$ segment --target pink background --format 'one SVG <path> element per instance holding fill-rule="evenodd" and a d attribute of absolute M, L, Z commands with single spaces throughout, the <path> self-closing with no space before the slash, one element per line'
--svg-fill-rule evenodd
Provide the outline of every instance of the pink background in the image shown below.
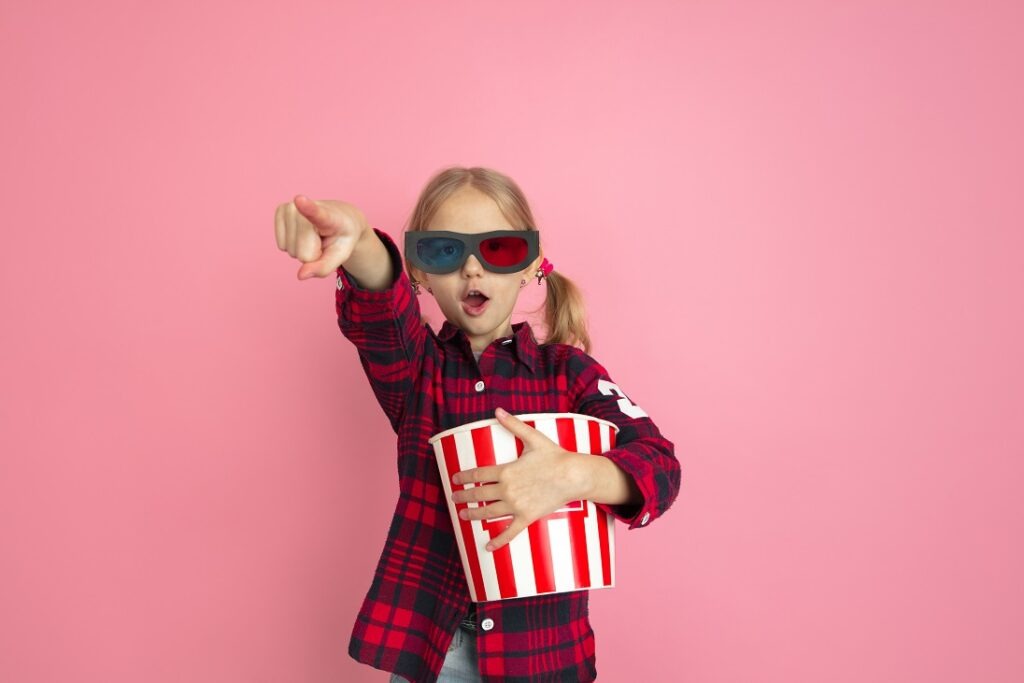
<path fill-rule="evenodd" d="M 1023 105 L 1019 2 L 670 2 L 362 3 L 7 3 L 0 13 L 3 208 L 0 469 L 0 681 L 384 681 L 388 677 L 347 657 L 348 636 L 379 556 L 397 494 L 393 435 L 333 314 L 334 280 L 297 281 L 298 263 L 275 248 L 273 208 L 297 194 L 353 201 L 375 225 L 397 236 L 428 176 L 448 164 L 493 166 L 517 179 L 533 204 L 550 260 L 584 287 L 597 359 L 676 444 L 684 480 L 676 506 L 646 529 L 619 533 L 618 587 L 591 594 L 599 680 L 720 682 L 1019 681 L 1024 675 L 1021 641 L 1024 441 L 1021 170 Z"/>

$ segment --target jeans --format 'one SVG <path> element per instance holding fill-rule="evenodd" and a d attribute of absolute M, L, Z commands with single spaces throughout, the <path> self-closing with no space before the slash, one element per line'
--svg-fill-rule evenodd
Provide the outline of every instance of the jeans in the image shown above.
<path fill-rule="evenodd" d="M 481 679 L 479 674 L 476 644 L 476 632 L 460 626 L 456 631 L 439 674 L 438 683 L 480 683 Z M 408 683 L 407 679 L 396 674 L 392 674 L 389 683 Z"/>

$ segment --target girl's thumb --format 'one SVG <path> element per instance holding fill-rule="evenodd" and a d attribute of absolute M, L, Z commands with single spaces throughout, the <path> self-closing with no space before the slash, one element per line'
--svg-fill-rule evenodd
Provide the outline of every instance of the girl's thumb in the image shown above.
<path fill-rule="evenodd" d="M 300 281 L 314 277 L 325 277 L 320 273 L 323 271 L 334 272 L 331 270 L 326 268 L 326 266 L 322 260 L 318 261 L 307 263 L 300 267 L 297 276 Z"/>
<path fill-rule="evenodd" d="M 330 246 L 321 252 L 320 256 L 317 260 L 305 263 L 300 268 L 297 275 L 299 280 L 303 280 L 315 277 L 321 278 L 329 276 L 333 273 L 342 265 L 343 259 L 336 247 Z"/>

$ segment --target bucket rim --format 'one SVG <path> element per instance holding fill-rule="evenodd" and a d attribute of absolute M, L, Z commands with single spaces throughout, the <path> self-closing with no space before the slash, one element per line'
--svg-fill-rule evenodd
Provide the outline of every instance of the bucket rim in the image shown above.
<path fill-rule="evenodd" d="M 569 412 L 537 412 L 512 415 L 518 419 L 525 421 L 540 418 L 549 419 L 562 417 L 577 418 L 603 423 L 613 428 L 617 434 L 621 430 L 619 426 L 608 420 L 585 414 Z M 485 425 L 501 425 L 500 421 L 496 418 L 486 418 L 447 429 L 432 436 L 428 440 L 428 444 L 433 445 L 439 440 L 447 436 L 462 432 L 469 431 Z"/>

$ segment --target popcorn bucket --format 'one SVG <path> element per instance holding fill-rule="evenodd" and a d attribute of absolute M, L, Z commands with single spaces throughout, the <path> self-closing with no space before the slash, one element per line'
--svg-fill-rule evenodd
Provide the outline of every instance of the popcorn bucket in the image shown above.
<path fill-rule="evenodd" d="M 451 500 L 453 489 L 452 476 L 459 471 L 514 461 L 525 450 L 522 442 L 493 418 L 473 422 L 438 433 L 429 439 L 436 457 L 472 601 L 479 602 L 583 590 L 614 587 L 614 517 L 587 500 L 577 500 L 532 523 L 504 546 L 494 551 L 487 551 L 485 545 L 506 530 L 514 517 L 508 515 L 487 519 L 463 520 L 457 515 L 461 509 L 488 505 L 487 501 L 456 503 Z M 587 454 L 600 454 L 614 447 L 618 426 L 608 421 L 575 413 L 534 413 L 515 416 L 568 451 Z M 472 483 L 454 486 L 457 491 L 495 482 Z"/>

